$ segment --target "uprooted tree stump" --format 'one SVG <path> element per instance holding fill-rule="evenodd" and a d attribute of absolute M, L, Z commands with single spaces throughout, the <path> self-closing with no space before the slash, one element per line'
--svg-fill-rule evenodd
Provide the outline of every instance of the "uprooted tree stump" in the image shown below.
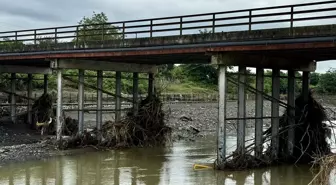
<path fill-rule="evenodd" d="M 140 102 L 139 106 L 138 111 L 135 115 L 131 114 L 127 114 L 127 116 L 121 120 L 116 122 L 108 121 L 104 124 L 99 132 L 95 129 L 89 132 L 86 132 L 82 135 L 78 135 L 68 140 L 61 141 L 60 145 L 58 146 L 62 149 L 80 147 L 84 147 L 89 145 L 93 145 L 97 147 L 106 148 L 112 148 L 141 146 L 145 146 L 164 145 L 168 140 L 171 133 L 171 128 L 165 125 L 165 113 L 163 112 L 161 100 L 157 96 L 148 97 Z"/>
<path fill-rule="evenodd" d="M 52 98 L 51 94 L 47 93 L 46 93 L 42 95 L 36 100 L 35 100 L 32 106 L 32 123 L 30 124 L 30 128 L 34 130 L 43 130 L 45 135 L 46 134 L 51 135 L 55 135 L 56 133 L 56 118 L 55 120 L 56 112 L 56 108 L 53 107 L 52 102 Z M 78 121 L 69 117 L 66 117 L 63 113 L 64 120 L 64 124 L 62 130 L 62 134 L 65 135 L 72 135 L 77 134 L 78 128 Z M 24 120 L 25 123 L 28 123 L 28 114 L 27 112 L 20 116 L 20 118 Z"/>
<path fill-rule="evenodd" d="M 309 163 L 315 160 L 316 157 L 322 157 L 331 153 L 331 149 L 327 141 L 330 132 L 330 128 L 324 122 L 328 120 L 325 109 L 312 97 L 310 92 L 308 98 L 308 103 L 305 103 L 302 95 L 297 98 L 295 102 L 295 115 L 294 140 L 294 144 L 293 155 L 289 155 L 288 148 L 288 117 L 285 113 L 280 120 L 280 131 L 279 138 L 280 140 L 279 145 L 278 160 L 279 162 L 296 163 Z"/>
<path fill-rule="evenodd" d="M 288 131 L 290 128 L 288 122 L 288 110 L 284 113 L 280 119 L 279 130 L 279 143 L 278 158 L 272 158 L 271 153 L 271 147 L 268 147 L 261 157 L 257 157 L 250 154 L 254 151 L 255 143 L 248 145 L 245 149 L 246 153 L 238 155 L 235 151 L 232 155 L 227 157 L 225 162 L 216 167 L 221 170 L 228 169 L 240 170 L 244 169 L 268 166 L 272 164 L 287 163 L 303 163 L 307 164 L 313 162 L 317 158 L 322 157 L 331 153 L 331 149 L 327 141 L 330 131 L 328 127 L 324 122 L 328 120 L 325 110 L 312 96 L 309 92 L 308 101 L 306 104 L 302 95 L 296 98 L 295 103 L 295 124 L 293 128 L 295 134 L 293 155 L 290 155 L 288 151 Z M 271 127 L 263 133 L 263 141 L 267 142 L 271 140 Z"/>

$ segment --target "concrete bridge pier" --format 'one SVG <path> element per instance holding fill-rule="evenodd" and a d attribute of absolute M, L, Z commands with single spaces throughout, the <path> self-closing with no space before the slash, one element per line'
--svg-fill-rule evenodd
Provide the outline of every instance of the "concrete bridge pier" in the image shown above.
<path fill-rule="evenodd" d="M 115 121 L 119 121 L 121 118 L 121 87 L 122 89 L 121 84 L 121 73 L 122 72 L 118 71 L 116 73 L 116 82 L 115 95 L 116 93 L 115 102 Z"/>
<path fill-rule="evenodd" d="M 246 145 L 247 140 L 245 131 L 247 120 L 254 120 L 254 142 L 253 155 L 260 157 L 263 152 L 263 143 L 264 119 L 271 119 L 271 139 L 270 143 L 271 157 L 277 160 L 279 149 L 280 106 L 287 108 L 289 117 L 288 122 L 290 128 L 295 124 L 295 86 L 296 82 L 295 71 L 302 71 L 302 92 L 306 101 L 308 100 L 309 84 L 309 72 L 316 69 L 314 61 L 303 62 L 297 61 L 296 62 L 280 59 L 250 56 L 241 56 L 226 54 L 214 54 L 212 57 L 212 64 L 218 65 L 219 69 L 218 82 L 219 100 L 217 134 L 217 155 L 216 166 L 219 167 L 233 155 L 228 153 L 226 140 L 227 130 L 227 120 L 237 120 L 237 138 L 235 154 L 239 155 L 243 155 L 247 154 Z M 228 83 L 232 83 L 238 87 L 238 100 L 237 105 L 238 109 L 236 118 L 227 118 L 226 112 L 227 96 L 227 89 Z M 246 114 L 246 92 L 255 93 L 255 117 L 248 117 Z M 280 99 L 280 78 L 287 78 L 287 104 Z M 289 129 L 288 134 L 287 146 L 289 154 L 293 154 L 293 144 L 295 137 L 293 129 Z M 270 94 L 266 94 L 264 90 L 264 83 L 265 77 L 272 78 L 272 89 Z M 264 103 L 265 99 L 271 101 L 271 113 L 270 117 L 264 115 Z M 255 76 L 256 82 L 255 87 L 250 86 L 247 82 L 247 77 Z M 227 72 L 227 66 L 238 66 L 238 72 Z M 255 74 L 247 73 L 246 67 L 256 67 Z M 272 76 L 265 76 L 264 69 L 272 69 Z M 287 70 L 287 76 L 280 76 L 280 70 Z M 278 64 L 277 60 L 283 62 Z M 232 75 L 238 76 L 234 79 Z"/>
<path fill-rule="evenodd" d="M 103 91 L 102 93 L 103 87 L 103 72 L 102 70 L 98 70 L 97 73 L 97 103 L 96 120 L 96 126 L 98 133 L 98 138 L 101 138 L 101 133 L 100 133 L 102 125 L 103 119 L 103 110 L 102 112 L 103 106 Z"/>
<path fill-rule="evenodd" d="M 33 78 L 32 74 L 28 74 L 27 85 L 27 93 L 28 97 L 27 104 L 28 102 L 27 109 L 28 119 L 27 117 L 28 124 L 33 125 L 32 114 L 32 93 L 33 89 L 32 84 Z"/>
<path fill-rule="evenodd" d="M 10 109 L 11 121 L 14 123 L 16 123 L 16 95 L 15 97 L 16 89 L 16 73 L 11 73 L 11 96 Z"/>
<path fill-rule="evenodd" d="M 133 75 L 133 114 L 136 115 L 138 111 L 138 105 L 139 95 L 138 97 L 139 91 L 139 74 L 136 72 L 134 72 Z"/>
<path fill-rule="evenodd" d="M 48 74 L 44 74 L 44 94 L 48 93 Z"/>
<path fill-rule="evenodd" d="M 148 96 L 151 97 L 154 93 L 155 89 L 154 82 L 154 73 L 148 73 Z"/>
<path fill-rule="evenodd" d="M 78 72 L 78 82 L 79 80 L 78 87 L 78 134 L 82 134 L 83 133 L 84 117 L 84 110 L 83 112 L 84 106 L 84 75 L 85 71 L 83 69 L 79 69 Z"/>
<path fill-rule="evenodd" d="M 58 69 L 56 70 L 57 74 L 57 79 L 56 77 L 57 83 L 57 100 L 56 117 L 56 138 L 59 142 L 61 140 L 62 134 L 62 130 L 64 121 L 62 111 L 63 108 L 62 101 L 63 82 L 62 73 L 63 70 L 62 69 Z"/>

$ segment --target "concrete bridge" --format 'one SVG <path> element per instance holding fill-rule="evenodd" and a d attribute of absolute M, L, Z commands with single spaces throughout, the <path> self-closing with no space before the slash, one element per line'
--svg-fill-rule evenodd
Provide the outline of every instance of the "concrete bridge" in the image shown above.
<path fill-rule="evenodd" d="M 139 73 L 148 73 L 149 86 L 148 95 L 154 94 L 154 78 L 158 65 L 174 63 L 201 63 L 219 65 L 219 73 L 218 162 L 224 161 L 226 154 L 226 91 L 227 80 L 226 75 L 226 66 L 238 66 L 238 110 L 237 117 L 238 123 L 237 132 L 239 136 L 237 142 L 238 152 L 244 152 L 246 115 L 245 110 L 245 93 L 248 89 L 245 85 L 246 67 L 256 67 L 256 90 L 257 94 L 255 119 L 256 123 L 256 144 L 255 155 L 260 155 L 262 151 L 263 107 L 263 96 L 264 68 L 273 69 L 272 82 L 273 86 L 272 95 L 272 134 L 277 136 L 279 123 L 279 98 L 280 70 L 288 70 L 288 106 L 294 106 L 295 94 L 294 95 L 295 71 L 302 71 L 302 92 L 308 96 L 309 72 L 314 71 L 318 62 L 326 60 L 336 59 L 336 1 L 326 1 L 314 3 L 289 5 L 241 10 L 169 17 L 138 20 L 115 22 L 97 25 L 81 25 L 25 30 L 8 31 L 0 33 L 0 71 L 4 73 L 12 73 L 12 82 L 11 115 L 14 123 L 16 118 L 15 111 L 15 73 L 28 73 L 28 98 L 31 100 L 31 88 L 32 78 L 31 74 L 45 74 L 45 91 L 47 91 L 47 75 L 53 72 L 57 73 L 58 94 L 57 98 L 57 139 L 61 138 L 60 131 L 63 123 L 60 117 L 62 110 L 62 84 L 63 78 L 62 71 L 68 69 L 79 69 L 79 132 L 83 132 L 83 115 L 84 70 L 97 70 L 97 127 L 101 129 L 102 119 L 102 93 L 103 71 L 116 71 L 116 93 L 117 97 L 121 96 L 121 72 L 133 72 L 133 104 L 137 102 Z M 275 136 L 272 140 L 272 152 L 275 156 L 280 139 Z M 116 119 L 120 119 L 120 99 L 116 97 Z M 289 131 L 289 141 L 294 139 L 294 133 Z M 27 110 L 31 110 L 31 102 L 29 101 Z M 291 118 L 290 123 L 294 125 L 295 119 Z M 293 151 L 293 146 L 289 145 L 289 151 Z M 294 117 L 294 110 L 288 113 Z M 198 32 L 205 29 L 208 31 Z"/>

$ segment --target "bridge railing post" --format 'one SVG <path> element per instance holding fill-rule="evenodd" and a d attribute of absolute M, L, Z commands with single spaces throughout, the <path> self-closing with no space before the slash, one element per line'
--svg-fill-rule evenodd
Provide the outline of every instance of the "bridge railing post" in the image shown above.
<path fill-rule="evenodd" d="M 86 27 L 84 24 L 83 29 L 83 47 L 86 48 Z"/>
<path fill-rule="evenodd" d="M 125 22 L 123 22 L 122 27 L 122 42 L 123 44 L 121 45 L 125 46 L 125 25 L 126 27 Z"/>
<path fill-rule="evenodd" d="M 153 34 L 153 20 L 150 20 L 150 38 L 152 38 Z"/>
<path fill-rule="evenodd" d="M 249 33 L 252 29 L 252 10 L 249 10 L 249 31 L 248 29 Z"/>
<path fill-rule="evenodd" d="M 54 43 L 56 48 L 58 42 L 57 41 L 57 35 L 58 37 L 57 33 L 58 29 L 56 27 L 54 31 L 55 32 L 54 35 Z"/>
<path fill-rule="evenodd" d="M 293 27 L 294 13 L 294 8 L 295 7 L 291 6 L 291 9 L 290 20 L 291 18 L 290 23 L 290 35 L 293 36 Z"/>
<path fill-rule="evenodd" d="M 79 26 L 76 26 L 76 35 L 75 48 L 79 48 Z"/>
<path fill-rule="evenodd" d="M 214 34 L 215 33 L 216 21 L 216 14 L 213 14 L 213 16 L 212 20 L 213 18 L 212 23 L 212 33 Z"/>
<path fill-rule="evenodd" d="M 180 17 L 180 36 L 184 35 L 183 34 L 183 17 Z"/>
<path fill-rule="evenodd" d="M 103 48 L 104 46 L 104 42 L 105 32 L 104 34 L 105 28 L 105 24 L 103 24 L 102 27 L 102 43 L 101 47 Z"/>

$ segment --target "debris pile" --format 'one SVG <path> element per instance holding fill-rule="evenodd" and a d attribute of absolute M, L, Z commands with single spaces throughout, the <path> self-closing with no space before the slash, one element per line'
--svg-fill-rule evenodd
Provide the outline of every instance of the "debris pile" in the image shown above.
<path fill-rule="evenodd" d="M 295 101 L 295 126 L 290 127 L 288 121 L 289 116 L 287 113 L 289 108 L 287 106 L 287 110 L 280 119 L 279 130 L 278 138 L 279 136 L 279 149 L 276 158 L 272 156 L 272 146 L 268 147 L 263 153 L 261 157 L 257 157 L 251 154 L 253 153 L 255 147 L 255 143 L 246 146 L 245 149 L 246 152 L 242 154 L 235 152 L 226 158 L 226 162 L 224 164 L 220 164 L 218 168 L 221 170 L 228 169 L 233 169 L 237 170 L 242 169 L 254 168 L 266 166 L 277 163 L 303 163 L 307 164 L 313 162 L 317 158 L 325 156 L 331 153 L 331 149 L 326 139 L 330 136 L 330 128 L 325 123 L 328 119 L 326 115 L 325 110 L 317 101 L 316 102 L 310 93 L 306 104 L 301 94 Z M 294 129 L 295 136 L 294 139 L 294 150 L 291 156 L 288 150 L 288 132 L 290 128 Z M 271 127 L 263 133 L 263 142 L 266 143 L 272 140 L 272 136 L 271 132 L 272 128 Z"/>
<path fill-rule="evenodd" d="M 121 120 L 116 122 L 108 121 L 103 125 L 99 133 L 97 129 L 87 132 L 83 133 L 83 135 L 78 135 L 70 139 L 61 141 L 59 144 L 59 148 L 63 149 L 80 147 L 84 147 L 90 145 L 97 147 L 104 148 L 113 148 L 139 146 L 145 146 L 164 145 L 168 140 L 171 133 L 171 128 L 165 125 L 165 114 L 162 109 L 162 103 L 160 99 L 155 96 L 151 96 L 153 97 L 148 97 L 139 103 L 138 111 L 135 115 L 131 114 L 127 114 L 127 116 Z"/>
<path fill-rule="evenodd" d="M 32 128 L 37 128 L 42 127 L 45 129 L 47 126 L 50 130 L 51 127 L 49 126 L 50 122 L 50 119 L 54 117 L 54 115 L 52 103 L 52 97 L 50 94 L 46 93 L 42 95 L 33 103 L 32 108 L 32 122 L 31 124 Z"/>
<path fill-rule="evenodd" d="M 56 133 L 56 118 L 55 120 L 56 112 L 56 108 L 54 108 L 52 104 L 53 100 L 52 99 L 52 95 L 48 93 L 46 93 L 42 95 L 36 100 L 35 100 L 32 106 L 32 122 L 30 126 L 32 130 L 41 130 L 41 133 L 44 134 L 55 135 Z M 62 134 L 65 135 L 72 135 L 77 134 L 78 126 L 78 121 L 69 117 L 66 117 L 63 113 L 63 117 L 65 117 L 64 122 L 65 123 L 62 130 Z M 27 112 L 22 115 L 19 118 L 23 119 L 25 123 L 28 123 L 28 116 Z"/>
<path fill-rule="evenodd" d="M 333 177 L 335 178 L 336 174 L 336 156 L 335 154 L 331 154 L 317 159 L 316 160 L 314 163 L 318 168 L 319 166 L 319 170 L 316 174 L 312 180 L 309 184 L 310 185 L 318 185 L 323 184 L 325 185 L 330 184 L 330 178 Z"/>

